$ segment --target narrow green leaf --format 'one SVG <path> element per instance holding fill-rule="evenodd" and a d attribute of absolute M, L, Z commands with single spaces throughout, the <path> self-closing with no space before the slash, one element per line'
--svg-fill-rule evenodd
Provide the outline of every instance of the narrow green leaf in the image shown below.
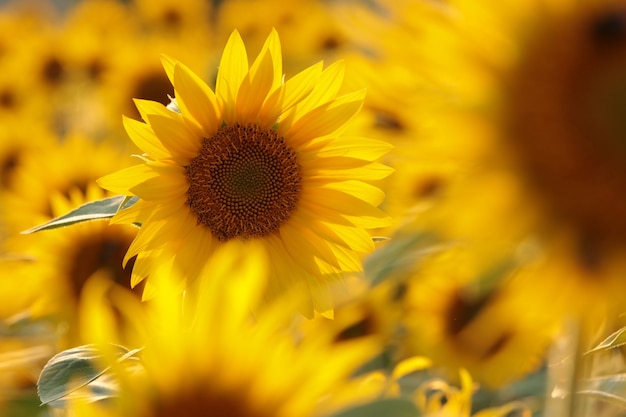
<path fill-rule="evenodd" d="M 69 226 L 73 224 L 91 220 L 110 218 L 121 209 L 130 207 L 138 201 L 139 197 L 119 196 L 116 196 L 86 203 L 64 215 L 51 220 L 45 223 L 22 232 L 22 234 L 28 234 L 40 231 Z"/>
<path fill-rule="evenodd" d="M 622 327 L 622 328 L 614 332 L 595 347 L 588 351 L 584 353 L 587 354 L 599 351 L 611 349 L 616 348 L 622 346 L 626 344 L 626 327 Z"/>
<path fill-rule="evenodd" d="M 409 417 L 419 417 L 421 414 L 413 403 L 407 399 L 397 398 L 393 398 L 389 399 L 383 399 L 370 403 L 361 405 L 333 414 L 332 417 Z"/>
<path fill-rule="evenodd" d="M 578 394 L 589 396 L 610 402 L 626 409 L 626 373 L 617 374 L 587 379 L 581 381 L 580 387 L 577 391 Z"/>
<path fill-rule="evenodd" d="M 95 345 L 84 345 L 61 352 L 50 359 L 41 372 L 37 385 L 37 389 L 42 405 L 47 404 L 54 407 L 64 407 L 64 401 L 68 396 L 82 388 L 89 386 L 89 391 L 84 396 L 94 401 L 113 396 L 116 390 L 115 384 L 108 378 L 95 382 L 105 374 L 111 367 L 102 369 L 98 367 L 98 362 L 103 356 Z M 117 349 L 116 353 L 119 362 L 129 359 L 142 349 L 129 350 L 121 345 L 114 345 Z"/>

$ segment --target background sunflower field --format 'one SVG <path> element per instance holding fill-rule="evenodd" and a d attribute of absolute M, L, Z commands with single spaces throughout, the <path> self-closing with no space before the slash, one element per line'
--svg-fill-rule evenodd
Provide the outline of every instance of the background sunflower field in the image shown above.
<path fill-rule="evenodd" d="M 626 1 L 610 0 L 0 0 L 0 417 L 114 416 L 162 417 L 352 417 L 625 416 L 626 404 Z"/>

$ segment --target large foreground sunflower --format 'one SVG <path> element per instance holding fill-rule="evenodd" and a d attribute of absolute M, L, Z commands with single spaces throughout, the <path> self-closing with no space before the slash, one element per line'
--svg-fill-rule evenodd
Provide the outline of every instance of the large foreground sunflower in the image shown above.
<path fill-rule="evenodd" d="M 307 314 L 329 311 L 332 306 L 326 283 L 347 271 L 360 271 L 362 256 L 375 248 L 367 229 L 385 226 L 387 218 L 376 206 L 383 200 L 383 193 L 368 182 L 388 176 L 390 169 L 374 161 L 388 151 L 389 145 L 375 140 L 342 136 L 346 124 L 362 107 L 364 90 L 337 97 L 344 74 L 343 63 L 336 63 L 324 69 L 321 61 L 285 82 L 282 75 L 280 45 L 277 33 L 272 31 L 257 58 L 249 68 L 245 47 L 236 30 L 228 40 L 220 64 L 214 92 L 184 65 L 168 57 L 163 60 L 166 72 L 175 88 L 176 100 L 169 107 L 150 101 L 135 101 L 145 123 L 126 118 L 124 122 L 131 139 L 144 151 L 141 164 L 102 178 L 98 183 L 110 191 L 141 198 L 137 204 L 120 212 L 112 219 L 112 223 L 137 222 L 143 224 L 125 259 L 137 256 L 133 272 L 133 286 L 147 277 L 155 260 L 176 265 L 190 280 L 204 273 L 206 261 L 218 247 L 232 240 L 239 240 L 248 246 L 261 246 L 270 255 L 272 276 L 268 291 L 270 296 L 296 284 L 306 286 L 311 296 L 307 305 L 300 309 Z"/>
<path fill-rule="evenodd" d="M 545 301 L 553 305 L 560 304 L 568 314 L 594 315 L 596 319 L 621 313 L 625 294 L 626 212 L 626 158 L 624 112 L 626 100 L 626 5 L 623 1 L 603 0 L 576 1 L 520 0 L 478 2 L 455 0 L 439 6 L 443 10 L 438 23 L 429 26 L 421 46 L 426 70 L 440 88 L 440 94 L 450 99 L 446 110 L 437 114 L 437 134 L 443 138 L 454 138 L 467 159 L 467 178 L 451 195 L 449 210 L 440 217 L 442 229 L 453 236 L 470 236 L 532 244 L 538 298 L 547 293 Z"/>
<path fill-rule="evenodd" d="M 243 251 L 240 242 L 230 242 L 219 248 L 209 262 L 214 274 L 197 279 L 198 291 L 182 300 L 169 276 L 156 273 L 150 278 L 160 293 L 147 306 L 135 299 L 101 298 L 107 287 L 106 281 L 93 282 L 85 294 L 83 316 L 86 324 L 85 335 L 92 341 L 105 343 L 117 338 L 118 328 L 105 320 L 119 312 L 137 326 L 134 336 L 144 348 L 140 358 L 144 371 L 127 372 L 119 367 L 112 367 L 119 385 L 119 396 L 108 402 L 77 403 L 74 415 L 164 417 L 175 415 L 185 417 L 216 416 L 260 417 L 315 416 L 327 415 L 328 408 L 335 408 L 329 400 L 348 383 L 353 372 L 376 353 L 377 343 L 371 339 L 346 342 L 340 345 L 333 343 L 333 330 L 320 328 L 298 341 L 285 325 L 292 316 L 292 297 L 281 298 L 266 309 L 262 307 L 262 290 L 267 278 L 267 262 L 261 249 Z M 250 313 L 255 306 L 257 314 L 253 318 Z"/>

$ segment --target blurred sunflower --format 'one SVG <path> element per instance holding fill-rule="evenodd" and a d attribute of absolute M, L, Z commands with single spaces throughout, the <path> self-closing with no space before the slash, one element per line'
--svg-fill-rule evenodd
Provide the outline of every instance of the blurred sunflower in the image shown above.
<path fill-rule="evenodd" d="M 140 33 L 137 21 L 128 10 L 127 6 L 115 0 L 90 0 L 78 3 L 64 16 L 60 41 L 65 52 L 65 58 L 68 75 L 63 102 L 63 120 L 69 131 L 83 133 L 93 137 L 101 138 L 113 132 L 120 138 L 124 137 L 120 116 L 127 108 L 111 100 L 112 90 L 123 89 L 123 83 L 112 87 L 112 83 L 119 82 L 119 73 L 125 71 L 125 52 L 130 48 L 140 49 L 136 40 Z"/>
<path fill-rule="evenodd" d="M 10 233 L 17 233 L 47 221 L 58 215 L 65 214 L 57 206 L 67 207 L 66 200 L 72 201 L 71 208 L 75 208 L 86 201 L 91 201 L 103 197 L 102 189 L 97 186 L 96 179 L 108 172 L 128 166 L 126 159 L 120 156 L 126 152 L 113 146 L 108 142 L 96 143 L 84 135 L 78 134 L 69 136 L 60 143 L 56 142 L 46 147 L 42 146 L 32 152 L 25 154 L 19 166 L 12 173 L 12 190 L 4 195 L 3 210 Z"/>
<path fill-rule="evenodd" d="M 312 299 L 300 309 L 308 315 L 333 309 L 326 282 L 339 278 L 344 271 L 361 271 L 361 256 L 373 250 L 374 245 L 367 229 L 384 226 L 389 219 L 376 207 L 383 200 L 383 193 L 367 182 L 382 179 L 391 172 L 387 167 L 374 161 L 389 150 L 389 145 L 376 140 L 342 136 L 345 126 L 362 106 L 364 90 L 337 97 L 344 73 L 342 63 L 336 63 L 323 70 L 321 62 L 283 83 L 279 38 L 273 30 L 259 54 L 249 69 L 245 47 L 238 33 L 232 33 L 221 59 L 215 93 L 184 65 L 170 58 L 164 58 L 165 69 L 175 88 L 177 110 L 154 102 L 137 100 L 137 105 L 146 124 L 126 118 L 125 125 L 132 140 L 145 152 L 142 164 L 99 179 L 99 184 L 113 192 L 140 197 L 140 201 L 129 209 L 122 210 L 112 219 L 113 223 L 137 222 L 143 225 L 126 258 L 137 256 L 133 274 L 133 285 L 146 278 L 150 270 L 150 257 L 177 264 L 186 278 L 194 279 L 206 271 L 205 261 L 215 249 L 232 240 L 241 241 L 251 247 L 260 246 L 271 255 L 272 275 L 267 295 L 274 295 L 293 285 L 308 287 Z"/>
<path fill-rule="evenodd" d="M 406 292 L 403 298 L 405 307 L 402 320 L 406 330 L 404 344 L 409 355 L 422 355 L 431 359 L 434 364 L 454 373 L 460 368 L 467 369 L 478 382 L 490 387 L 500 387 L 522 377 L 540 366 L 547 348 L 556 336 L 559 323 L 552 310 L 536 302 L 534 283 L 525 278 L 525 271 L 516 267 L 513 258 L 495 256 L 496 250 L 485 248 L 480 251 L 475 247 L 452 249 L 423 260 L 406 282 Z"/>
<path fill-rule="evenodd" d="M 217 38 L 221 41 L 227 39 L 233 28 L 237 28 L 245 43 L 253 50 L 259 50 L 263 44 L 267 33 L 274 29 L 281 34 L 281 44 L 283 55 L 283 69 L 288 76 L 296 75 L 300 68 L 308 66 L 320 60 L 335 60 L 346 43 L 346 38 L 328 2 L 317 0 L 282 1 L 278 0 L 230 0 L 219 3 L 215 11 L 215 28 Z M 356 88 L 362 88 L 361 84 Z"/>
<path fill-rule="evenodd" d="M 130 3 L 134 13 L 144 25 L 144 29 L 160 36 L 171 37 L 187 37 L 192 36 L 197 38 L 202 37 L 206 39 L 210 38 L 209 30 L 212 14 L 212 3 L 204 0 L 181 1 L 171 0 L 158 0 L 154 1 L 146 0 L 135 0 Z"/>
<path fill-rule="evenodd" d="M 0 133 L 0 196 L 8 191 L 16 190 L 16 181 L 15 174 L 29 157 L 29 155 L 40 152 L 44 153 L 48 149 L 52 148 L 55 143 L 55 139 L 49 130 L 35 123 L 26 124 L 20 119 L 9 119 L 4 123 L 2 131 Z"/>
<path fill-rule="evenodd" d="M 95 274 L 106 277 L 109 281 L 131 293 L 130 281 L 132 262 L 124 269 L 123 264 L 124 256 L 137 233 L 137 227 L 132 225 L 110 225 L 106 220 L 94 220 L 59 229 L 49 230 L 30 235 L 17 235 L 8 237 L 0 247 L 0 251 L 10 256 L 25 258 L 29 262 L 23 261 L 12 271 L 13 275 L 31 277 L 27 280 L 12 280 L 6 283 L 8 294 L 25 294 L 23 298 L 29 294 L 27 289 L 30 288 L 32 303 L 23 309 L 34 317 L 48 316 L 60 325 L 58 335 L 65 346 L 80 343 L 78 336 L 78 302 L 85 287 Z M 77 205 L 92 200 L 80 200 L 79 194 L 72 197 L 57 195 L 54 200 L 52 217 L 56 217 L 67 213 Z M 104 192 L 95 188 L 89 196 L 96 199 L 104 198 Z M 142 286 L 134 289 L 139 300 Z M 41 291 L 42 286 L 46 288 L 45 292 Z"/>
<path fill-rule="evenodd" d="M 333 335 L 320 329 L 315 335 L 297 341 L 285 325 L 293 316 L 293 298 L 282 298 L 265 310 L 257 308 L 254 317 L 250 311 L 261 305 L 269 266 L 265 254 L 259 247 L 251 248 L 233 240 L 219 248 L 208 262 L 213 273 L 211 277 L 206 276 L 197 281 L 198 291 L 183 300 L 168 272 L 161 276 L 162 270 L 151 277 L 159 295 L 150 302 L 145 310 L 140 309 L 138 301 L 122 303 L 120 299 L 99 300 L 99 294 L 105 292 L 96 284 L 85 294 L 83 316 L 86 320 L 85 334 L 93 334 L 92 342 L 106 343 L 115 339 L 116 328 L 102 320 L 114 313 L 111 307 L 114 303 L 139 326 L 134 334 L 143 347 L 141 362 L 145 372 L 120 372 L 115 375 L 120 384 L 119 396 L 108 403 L 75 404 L 76 415 L 154 417 L 178 415 L 188 417 L 211 415 L 234 415 L 242 417 L 277 417 L 326 415 L 321 412 L 328 397 L 341 390 L 344 383 L 356 368 L 376 352 L 375 344 L 370 340 L 360 340 L 338 345 L 332 343 Z M 94 328 L 96 322 L 103 324 Z"/>
<path fill-rule="evenodd" d="M 358 85 L 366 85 L 368 90 L 363 109 L 353 125 L 353 131 L 389 140 L 395 147 L 385 158 L 385 162 L 394 168 L 394 174 L 386 179 L 381 185 L 387 196 L 383 208 L 395 221 L 390 230 L 381 231 L 381 235 L 389 235 L 419 214 L 445 194 L 448 184 L 455 181 L 459 170 L 451 140 L 433 133 L 431 127 L 435 123 L 430 116 L 440 108 L 445 98 L 422 70 L 425 60 L 420 57 L 420 47 L 425 26 L 433 24 L 442 18 L 427 2 L 404 1 L 387 2 L 374 0 L 366 2 L 350 1 L 332 3 L 332 8 L 347 40 L 348 51 L 342 54 L 351 75 L 346 81 L 346 88 L 353 88 Z"/>
<path fill-rule="evenodd" d="M 200 39 L 190 36 L 185 36 L 183 41 L 177 41 L 145 33 L 143 37 L 136 37 L 134 42 L 130 42 L 118 48 L 113 56 L 111 69 L 103 80 L 101 86 L 102 102 L 107 106 L 106 111 L 111 122 L 119 126 L 119 131 L 123 130 L 120 114 L 136 119 L 141 117 L 132 99 L 149 100 L 159 102 L 165 105 L 170 103 L 169 96 L 174 95 L 174 89 L 167 75 L 163 70 L 163 66 L 159 58 L 160 54 L 166 54 L 185 61 L 190 68 L 197 74 L 206 74 L 210 65 L 214 64 L 218 58 L 217 53 L 202 36 Z"/>
<path fill-rule="evenodd" d="M 566 313 L 583 315 L 595 320 L 620 314 L 625 298 L 626 223 L 623 214 L 626 210 L 626 148 L 623 140 L 626 134 L 623 111 L 626 99 L 626 5 L 620 1 L 604 0 L 580 2 L 576 1 L 516 0 L 477 3 L 469 0 L 455 0 L 437 5 L 441 12 L 438 24 L 425 24 L 424 40 L 420 45 L 424 65 L 423 70 L 449 100 L 447 108 L 433 115 L 438 136 L 457 143 L 449 148 L 465 159 L 468 175 L 442 210 L 439 227 L 451 236 L 469 236 L 518 242 L 533 242 L 537 254 L 532 265 L 535 271 L 538 296 L 551 305 L 559 303 Z"/>

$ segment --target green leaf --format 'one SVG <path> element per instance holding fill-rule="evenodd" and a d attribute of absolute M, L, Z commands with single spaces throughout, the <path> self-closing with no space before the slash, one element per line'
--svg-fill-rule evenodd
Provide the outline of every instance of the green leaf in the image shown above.
<path fill-rule="evenodd" d="M 441 250 L 441 245 L 438 240 L 433 234 L 427 233 L 416 233 L 402 236 L 394 236 L 386 245 L 379 248 L 366 259 L 364 263 L 364 267 L 365 275 L 373 286 L 378 284 L 391 276 L 409 271 L 417 265 L 419 260 L 431 253 Z"/>
<path fill-rule="evenodd" d="M 610 402 L 619 406 L 626 408 L 626 373 L 624 373 L 586 379 L 582 381 L 576 393 L 593 397 Z"/>
<path fill-rule="evenodd" d="M 611 349 L 616 348 L 622 346 L 626 344 L 626 327 L 622 327 L 622 328 L 614 332 L 595 347 L 588 351 L 584 353 L 587 354 L 599 351 Z"/>
<path fill-rule="evenodd" d="M 54 356 L 44 367 L 37 383 L 37 389 L 42 405 L 47 404 L 53 407 L 64 407 L 69 396 L 76 393 L 82 388 L 87 388 L 87 392 L 81 392 L 80 396 L 92 401 L 96 401 L 114 396 L 117 388 L 113 380 L 109 377 L 103 377 L 110 367 L 104 369 L 98 368 L 99 361 L 103 356 L 102 352 L 94 345 L 84 345 L 64 351 Z M 120 363 L 131 358 L 142 349 L 129 350 L 121 345 L 112 345 L 117 349 L 116 354 Z"/>
<path fill-rule="evenodd" d="M 419 417 L 421 414 L 413 403 L 407 399 L 397 398 L 393 398 L 389 399 L 382 399 L 371 403 L 360 405 L 334 414 L 330 417 L 379 417 L 383 416 L 388 417 Z"/>
<path fill-rule="evenodd" d="M 120 196 L 115 196 L 108 198 L 86 203 L 64 215 L 51 220 L 45 223 L 22 232 L 22 234 L 28 234 L 40 231 L 63 227 L 82 222 L 92 220 L 110 218 L 120 210 L 131 206 L 136 203 L 139 199 L 138 197 Z"/>

